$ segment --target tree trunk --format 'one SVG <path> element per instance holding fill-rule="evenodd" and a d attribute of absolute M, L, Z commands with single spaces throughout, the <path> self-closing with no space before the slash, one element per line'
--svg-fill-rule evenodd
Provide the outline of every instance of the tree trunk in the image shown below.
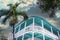
<path fill-rule="evenodd" d="M 15 40 L 14 31 L 14 24 L 13 27 L 13 40 Z"/>
<path fill-rule="evenodd" d="M 15 23 L 14 22 L 16 21 L 11 20 L 10 25 L 11 25 L 13 29 L 12 30 L 13 36 L 13 40 L 15 40 L 14 29 L 16 28 L 14 27 Z"/>

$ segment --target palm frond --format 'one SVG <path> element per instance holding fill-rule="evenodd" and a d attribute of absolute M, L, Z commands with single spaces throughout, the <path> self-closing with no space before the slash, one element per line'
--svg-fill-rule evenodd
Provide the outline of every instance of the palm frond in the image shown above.
<path fill-rule="evenodd" d="M 12 21 L 13 21 L 13 24 L 17 23 L 17 15 L 21 15 L 25 18 L 23 19 L 26 20 L 28 19 L 28 17 L 25 12 L 17 12 L 16 10 L 17 6 L 21 3 L 14 3 L 16 4 L 12 6 L 12 9 L 10 9 L 6 17 L 4 18 L 3 23 L 5 23 L 7 19 L 11 17 L 12 16 L 13 17 Z M 10 23 L 12 24 L 12 22 Z M 10 6 L 11 6 L 11 5 L 10 4 Z"/>
<path fill-rule="evenodd" d="M 24 20 L 27 20 L 28 18 L 27 14 L 24 12 L 17 12 L 16 15 L 20 15 L 24 17 Z"/>
<path fill-rule="evenodd" d="M 11 10 L 9 13 L 8 11 L 8 13 L 4 19 L 3 19 L 2 23 L 5 24 L 6 20 L 11 16 L 12 16 Z"/>

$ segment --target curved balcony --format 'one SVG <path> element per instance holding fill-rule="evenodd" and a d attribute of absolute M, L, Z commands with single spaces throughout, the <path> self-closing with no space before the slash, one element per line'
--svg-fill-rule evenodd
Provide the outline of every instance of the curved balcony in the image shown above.
<path fill-rule="evenodd" d="M 44 34 L 44 36 L 42 38 L 42 39 L 47 40 L 46 37 L 50 40 L 49 38 L 51 38 L 51 40 L 57 40 L 58 38 L 59 33 L 60 35 L 60 30 L 59 30 L 55 27 L 42 18 L 34 16 L 30 18 L 26 21 L 21 22 L 23 23 L 17 23 L 15 26 L 15 37 L 16 39 L 22 36 L 22 35 L 26 35 L 25 34 L 30 32 L 33 33 L 32 35 L 34 34 L 35 35 L 34 33 L 38 33 L 43 35 Z"/>

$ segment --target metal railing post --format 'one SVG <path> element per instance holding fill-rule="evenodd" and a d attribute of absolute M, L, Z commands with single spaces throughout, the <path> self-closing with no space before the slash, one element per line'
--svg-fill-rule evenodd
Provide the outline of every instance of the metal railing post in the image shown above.
<path fill-rule="evenodd" d="M 22 40 L 24 40 L 24 35 L 22 35 Z"/>
<path fill-rule="evenodd" d="M 42 25 L 42 29 L 43 27 L 44 29 L 43 20 L 41 20 Z"/>
<path fill-rule="evenodd" d="M 59 31 L 57 31 L 58 36 L 59 38 Z"/>
<path fill-rule="evenodd" d="M 32 40 L 34 40 L 34 17 L 33 19 L 33 27 L 32 36 Z"/>
<path fill-rule="evenodd" d="M 51 31 L 53 34 L 53 30 L 51 26 Z"/>
<path fill-rule="evenodd" d="M 42 28 L 44 28 L 43 20 L 41 20 L 42 26 Z M 43 33 L 43 40 L 45 40 L 45 36 L 43 32 L 42 35 Z M 43 29 L 41 30 L 45 31 Z"/>

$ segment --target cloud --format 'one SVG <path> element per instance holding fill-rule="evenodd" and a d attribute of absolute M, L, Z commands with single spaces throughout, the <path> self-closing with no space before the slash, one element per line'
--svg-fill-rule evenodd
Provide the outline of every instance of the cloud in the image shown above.
<path fill-rule="evenodd" d="M 56 11 L 56 14 L 57 18 L 60 18 L 60 10 Z"/>
<path fill-rule="evenodd" d="M 6 5 L 8 4 L 13 4 L 17 2 L 20 2 L 24 0 L 12 0 L 14 1 L 10 0 L 0 0 L 0 7 L 1 5 L 0 9 L 4 8 L 2 9 L 6 8 L 7 9 L 10 8 Z M 27 3 L 25 4 L 22 2 L 20 5 L 20 7 L 25 7 L 30 5 L 31 3 L 31 5 L 36 4 L 37 1 L 35 0 L 29 0 L 27 1 L 23 1 L 25 2 Z M 33 7 L 33 6 L 32 5 L 32 7 Z"/>

